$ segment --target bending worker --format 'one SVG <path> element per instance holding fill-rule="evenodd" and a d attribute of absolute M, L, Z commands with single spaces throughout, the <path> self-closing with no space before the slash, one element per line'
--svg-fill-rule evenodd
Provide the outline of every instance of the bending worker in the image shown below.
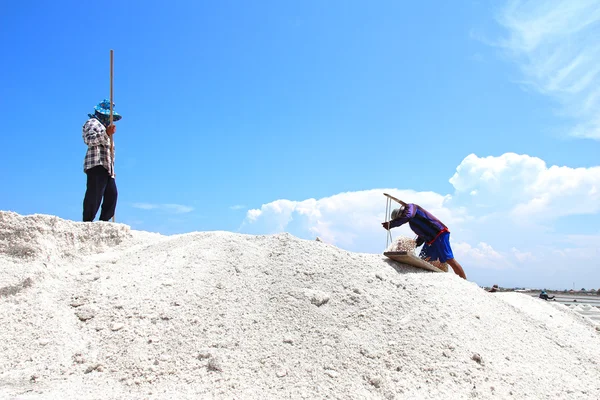
<path fill-rule="evenodd" d="M 411 229 L 418 237 L 416 243 L 417 247 L 424 244 L 420 254 L 426 261 L 438 261 L 442 263 L 448 263 L 457 275 L 465 279 L 467 278 L 461 265 L 455 259 L 449 241 L 450 232 L 446 226 L 438 219 L 430 213 L 421 207 L 415 204 L 409 204 L 393 210 L 391 216 L 392 220 L 389 222 L 383 222 L 382 225 L 386 230 L 401 226 L 408 222 Z"/>

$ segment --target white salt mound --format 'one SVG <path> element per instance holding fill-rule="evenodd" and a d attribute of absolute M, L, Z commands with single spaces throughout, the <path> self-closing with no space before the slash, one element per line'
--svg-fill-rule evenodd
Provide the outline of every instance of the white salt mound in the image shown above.
<path fill-rule="evenodd" d="M 0 211 L 0 399 L 281 399 L 413 399 L 511 398 L 600 399 L 600 335 L 592 322 L 562 305 L 515 293 L 489 293 L 451 273 L 433 273 L 392 262 L 381 255 L 351 253 L 315 240 L 301 240 L 288 234 L 257 236 L 218 232 L 193 233 L 168 237 L 133 231 L 121 224 L 72 222 L 40 215 L 26 217 Z"/>

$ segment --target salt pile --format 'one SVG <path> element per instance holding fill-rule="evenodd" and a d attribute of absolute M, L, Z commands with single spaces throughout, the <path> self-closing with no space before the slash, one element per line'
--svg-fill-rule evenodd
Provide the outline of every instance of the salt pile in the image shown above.
<path fill-rule="evenodd" d="M 354 399 L 525 398 L 600 399 L 600 335 L 593 322 L 562 305 L 515 293 L 489 293 L 451 273 L 433 273 L 391 262 L 381 255 L 351 253 L 318 241 L 301 240 L 288 234 L 257 236 L 218 232 L 202 232 L 168 237 L 135 231 L 119 224 L 70 222 L 47 216 L 22 216 L 8 212 L 0 212 L 0 399 L 196 399 L 200 398 L 237 399 L 321 398 Z"/>
<path fill-rule="evenodd" d="M 395 251 L 403 251 L 407 252 L 414 253 L 416 246 L 416 240 L 405 237 L 399 236 L 387 247 L 386 251 L 390 252 Z"/>

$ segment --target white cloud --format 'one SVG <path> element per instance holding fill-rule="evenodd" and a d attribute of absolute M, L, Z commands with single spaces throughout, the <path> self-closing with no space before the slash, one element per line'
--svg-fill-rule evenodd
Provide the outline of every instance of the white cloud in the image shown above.
<path fill-rule="evenodd" d="M 585 246 L 591 248 L 595 248 L 597 254 L 598 252 L 600 256 L 600 227 L 597 234 L 591 234 L 587 235 L 583 234 L 573 234 L 564 236 L 564 241 L 572 245 L 576 245 Z"/>
<path fill-rule="evenodd" d="M 483 202 L 497 212 L 502 211 L 522 221 L 554 220 L 560 217 L 571 215 L 597 214 L 600 210 L 600 167 L 580 168 L 572 168 L 564 166 L 547 166 L 544 161 L 536 157 L 507 153 L 497 157 L 479 157 L 473 154 L 466 157 L 457 168 L 449 182 L 456 188 L 455 198 L 469 202 Z M 478 193 L 475 199 L 471 195 L 472 191 Z"/>
<path fill-rule="evenodd" d="M 559 101 L 563 107 L 562 113 L 577 120 L 571 134 L 575 136 L 600 140 L 600 63 L 600 44 L 597 39 L 600 35 L 600 2 L 593 0 L 564 1 L 560 0 L 534 1 L 524 1 L 517 0 L 509 2 L 499 15 L 498 21 L 508 32 L 508 37 L 498 43 L 520 67 L 524 76 L 525 84 Z"/>
<path fill-rule="evenodd" d="M 230 209 L 235 211 L 240 210 L 246 208 L 246 206 L 244 205 L 232 205 L 234 206 L 230 206 Z"/>
<path fill-rule="evenodd" d="M 188 213 L 194 210 L 194 208 L 189 206 L 182 205 L 176 204 L 163 204 L 141 203 L 134 203 L 132 206 L 135 208 L 146 210 L 160 210 L 178 214 L 184 213 Z"/>
<path fill-rule="evenodd" d="M 262 211 L 260 210 L 254 209 L 247 211 L 247 219 L 252 222 L 256 221 L 260 216 L 262 213 Z"/>
<path fill-rule="evenodd" d="M 533 254 L 530 252 L 523 252 L 518 250 L 517 248 L 513 247 L 511 250 L 512 253 L 517 260 L 521 262 L 530 261 L 534 260 Z"/>
<path fill-rule="evenodd" d="M 378 237 L 385 239 L 385 232 L 379 223 L 385 221 L 386 199 L 383 195 L 384 192 L 391 192 L 401 199 L 406 198 L 423 206 L 439 218 L 448 223 L 452 224 L 462 220 L 464 212 L 461 208 L 452 212 L 443 205 L 449 198 L 432 192 L 416 192 L 408 190 L 382 189 L 374 189 L 362 191 L 342 193 L 320 199 L 308 199 L 300 201 L 278 200 L 262 205 L 260 209 L 252 209 L 247 212 L 246 223 L 259 224 L 258 230 L 271 233 L 284 231 L 292 222 L 300 223 L 300 228 L 314 236 L 319 236 L 326 242 L 333 243 L 347 247 L 360 246 L 360 242 L 366 238 Z M 378 246 L 374 240 L 367 248 L 374 250 L 381 247 L 385 247 L 385 241 Z M 399 206 L 395 202 L 393 207 Z M 410 232 L 405 228 L 406 233 Z"/>
<path fill-rule="evenodd" d="M 463 265 L 468 265 L 472 268 L 493 269 L 505 269 L 514 267 L 511 261 L 504 255 L 495 250 L 492 246 L 485 242 L 481 242 L 474 246 L 464 242 L 458 242 L 452 245 L 453 252 L 456 259 Z"/>
<path fill-rule="evenodd" d="M 248 210 L 241 230 L 251 233 L 272 233 L 284 231 L 309 239 L 319 236 L 325 241 L 351 251 L 381 253 L 385 248 L 387 236 L 380 224 L 385 219 L 386 199 L 382 193 L 387 192 L 405 201 L 419 204 L 431 212 L 449 226 L 451 233 L 451 244 L 456 257 L 466 270 L 468 278 L 475 271 L 475 277 L 492 276 L 510 271 L 514 286 L 533 284 L 541 279 L 550 279 L 545 285 L 570 279 L 581 271 L 594 274 L 598 281 L 600 230 L 590 232 L 589 227 L 600 227 L 600 167 L 584 168 L 549 166 L 539 158 L 511 153 L 495 157 L 479 157 L 473 154 L 463 160 L 450 180 L 456 190 L 453 194 L 444 194 L 389 188 L 340 193 L 320 199 L 293 200 L 281 199 L 264 204 L 259 208 Z M 393 236 L 414 236 L 408 225 L 392 230 Z M 590 222 L 569 222 L 569 216 L 584 215 Z M 506 280 L 495 278 L 496 282 L 486 282 L 510 284 Z M 564 231 L 556 231 L 558 221 Z"/>
<path fill-rule="evenodd" d="M 194 210 L 194 208 L 190 206 L 181 205 L 177 204 L 162 204 L 163 208 L 167 210 L 171 211 L 175 213 L 188 213 Z"/>
<path fill-rule="evenodd" d="M 267 223 L 269 227 L 268 226 L 267 231 L 278 232 L 284 231 L 289 222 L 292 220 L 292 214 L 296 207 L 297 202 L 288 200 L 277 200 L 264 205 L 259 209 L 252 209 L 247 211 L 247 220 L 253 223 L 261 219 Z"/>
<path fill-rule="evenodd" d="M 150 210 L 154 209 L 159 208 L 159 205 L 146 203 L 134 203 L 132 207 L 146 210 Z"/>

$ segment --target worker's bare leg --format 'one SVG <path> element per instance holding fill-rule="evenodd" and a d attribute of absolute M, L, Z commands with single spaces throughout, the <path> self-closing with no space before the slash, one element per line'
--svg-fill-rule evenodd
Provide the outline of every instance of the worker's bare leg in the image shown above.
<path fill-rule="evenodd" d="M 448 259 L 447 262 L 452 268 L 457 275 L 466 280 L 466 276 L 464 271 L 461 265 L 453 258 L 452 259 Z"/>

